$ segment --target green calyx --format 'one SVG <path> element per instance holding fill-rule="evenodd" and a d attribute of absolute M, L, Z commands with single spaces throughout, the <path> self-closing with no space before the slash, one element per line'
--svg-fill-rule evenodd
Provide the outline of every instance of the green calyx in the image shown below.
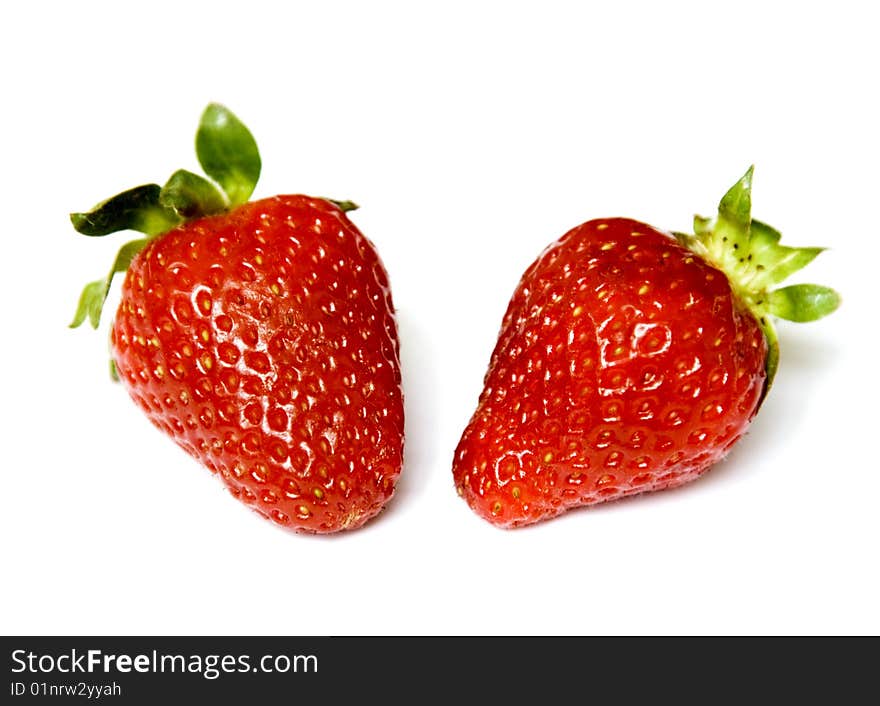
<path fill-rule="evenodd" d="M 189 220 L 222 213 L 246 202 L 253 192 L 261 172 L 261 160 L 255 140 L 247 128 L 231 111 L 219 104 L 210 104 L 202 114 L 195 140 L 198 160 L 208 178 L 183 170 L 175 171 L 163 186 L 148 184 L 129 189 L 99 204 L 89 212 L 69 214 L 72 224 L 79 233 L 89 236 L 103 236 L 123 230 L 134 230 L 148 236 L 128 242 L 121 247 L 107 276 L 86 285 L 81 294 L 76 312 L 69 327 L 76 328 L 88 319 L 93 329 L 98 327 L 103 307 L 115 274 L 126 271 L 132 260 L 150 240 Z"/>
<path fill-rule="evenodd" d="M 776 317 L 798 322 L 814 321 L 835 311 L 840 303 L 840 297 L 834 289 L 814 284 L 799 284 L 776 288 L 782 281 L 811 262 L 825 248 L 817 247 L 794 248 L 780 244 L 780 233 L 768 225 L 751 218 L 751 194 L 753 166 L 721 199 L 715 218 L 694 217 L 694 235 L 676 233 L 676 238 L 684 245 L 725 273 L 734 291 L 752 312 L 760 324 L 768 343 L 766 395 L 777 369 L 779 356 L 778 340 L 771 318 Z"/>

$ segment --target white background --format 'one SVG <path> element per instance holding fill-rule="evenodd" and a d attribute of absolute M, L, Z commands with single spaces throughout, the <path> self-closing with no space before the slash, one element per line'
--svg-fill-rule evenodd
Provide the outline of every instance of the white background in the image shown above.
<path fill-rule="evenodd" d="M 878 51 L 870 3 L 498 2 L 251 2 L 12 3 L 0 21 L 2 120 L 2 435 L 0 631 L 6 634 L 863 634 L 880 632 L 877 317 L 874 265 L 878 260 Z M 356 200 L 362 207 L 351 217 L 377 245 L 389 271 L 399 316 L 407 415 L 406 463 L 397 494 L 385 512 L 361 530 L 326 538 L 287 534 L 237 504 L 209 474 L 153 428 L 106 374 L 106 330 L 67 329 L 82 284 L 103 274 L 124 236 L 90 240 L 74 234 L 66 215 L 137 183 L 165 180 L 176 167 L 197 168 L 192 140 L 201 110 L 210 100 L 226 103 L 252 128 L 265 164 L 255 198 L 289 191 Z M 754 215 L 782 229 L 785 243 L 831 247 L 796 279 L 837 286 L 845 304 L 832 318 L 811 325 L 779 324 L 783 367 L 750 433 L 723 464 L 689 487 L 581 511 L 525 530 L 502 532 L 475 516 L 454 492 L 450 468 L 454 447 L 473 409 L 505 305 L 522 271 L 547 244 L 589 217 L 625 215 L 668 229 L 688 230 L 693 213 L 711 214 L 721 194 L 754 162 Z"/>

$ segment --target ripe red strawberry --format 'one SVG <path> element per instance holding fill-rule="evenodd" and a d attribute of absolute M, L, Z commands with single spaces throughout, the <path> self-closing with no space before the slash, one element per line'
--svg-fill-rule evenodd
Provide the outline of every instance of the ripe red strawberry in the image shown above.
<path fill-rule="evenodd" d="M 778 351 L 771 315 L 796 321 L 810 321 L 832 312 L 840 301 L 835 291 L 814 285 L 798 285 L 772 290 L 776 284 L 811 261 L 822 249 L 779 246 L 779 232 L 751 218 L 751 169 L 722 199 L 716 219 L 695 218 L 695 236 L 665 233 L 643 223 L 621 218 L 593 220 L 579 225 L 548 247 L 524 273 L 506 312 L 476 410 L 457 447 L 452 471 L 458 492 L 476 513 L 499 527 L 517 527 L 553 517 L 569 509 L 676 486 L 695 479 L 719 461 L 743 435 L 758 410 L 776 370 Z"/>
<path fill-rule="evenodd" d="M 127 272 L 113 326 L 111 340 L 115 370 L 132 397 L 155 425 L 220 477 L 235 497 L 286 529 L 320 534 L 359 527 L 379 512 L 391 498 L 402 466 L 403 412 L 397 331 L 387 274 L 374 247 L 345 214 L 354 204 L 300 195 L 287 195 L 248 202 L 261 168 L 252 135 L 226 108 L 211 104 L 204 113 L 195 143 L 202 168 L 222 189 L 190 172 L 177 172 L 165 186 L 149 185 L 127 191 L 84 214 L 72 214 L 78 232 L 98 236 L 130 227 L 148 236 L 123 246 L 108 278 L 86 285 L 73 325 L 78 327 L 88 315 L 95 328 L 114 272 Z"/>

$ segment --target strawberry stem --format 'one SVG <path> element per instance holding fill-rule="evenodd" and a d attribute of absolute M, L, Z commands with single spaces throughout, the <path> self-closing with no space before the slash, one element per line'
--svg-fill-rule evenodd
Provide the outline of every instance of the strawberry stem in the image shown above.
<path fill-rule="evenodd" d="M 819 247 L 791 247 L 780 245 L 781 234 L 766 224 L 751 218 L 751 195 L 753 167 L 749 168 L 741 179 L 729 189 L 720 202 L 715 218 L 694 217 L 694 235 L 675 234 L 680 241 L 726 274 L 734 291 L 752 312 L 760 324 L 768 344 L 767 371 L 767 390 L 771 384 L 778 366 L 778 339 L 772 321 L 772 316 L 798 322 L 814 321 L 833 312 L 840 305 L 840 296 L 832 289 L 816 284 L 804 284 L 775 288 L 781 282 L 810 263 L 824 249 Z"/>
<path fill-rule="evenodd" d="M 132 260 L 151 239 L 167 232 L 185 221 L 224 212 L 247 201 L 255 188 L 261 169 L 261 161 L 255 140 L 243 123 L 224 106 L 212 103 L 203 112 L 196 135 L 196 152 L 203 169 L 220 187 L 208 179 L 185 170 L 175 171 L 165 185 L 147 184 L 130 189 L 100 203 L 88 212 L 70 214 L 71 223 L 79 233 L 89 236 L 103 236 L 123 230 L 134 230 L 145 234 L 147 238 L 131 241 L 121 247 L 107 276 L 89 283 L 83 289 L 70 327 L 76 328 L 88 319 L 93 329 L 98 327 L 104 304 L 115 274 L 126 271 Z"/>
<path fill-rule="evenodd" d="M 203 111 L 196 134 L 195 143 L 197 158 L 209 179 L 183 169 L 175 171 L 164 185 L 148 184 L 129 189 L 99 204 L 90 211 L 70 214 L 72 225 L 79 233 L 89 236 L 103 236 L 123 230 L 136 230 L 148 236 L 122 245 L 107 276 L 87 284 L 82 291 L 75 314 L 70 326 L 75 329 L 88 319 L 93 329 L 98 327 L 104 304 L 115 274 L 126 271 L 135 255 L 152 239 L 187 221 L 225 212 L 246 202 L 252 194 L 261 173 L 261 160 L 255 139 L 245 125 L 228 108 L 213 102 Z M 327 199 L 344 212 L 356 209 L 357 205 L 352 201 Z"/>

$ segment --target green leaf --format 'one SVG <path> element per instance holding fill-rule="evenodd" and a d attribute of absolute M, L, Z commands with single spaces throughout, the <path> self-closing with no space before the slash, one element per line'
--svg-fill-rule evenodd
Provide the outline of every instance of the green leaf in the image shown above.
<path fill-rule="evenodd" d="M 122 230 L 134 230 L 151 236 L 168 231 L 179 223 L 179 219 L 160 204 L 159 198 L 161 190 L 157 184 L 146 184 L 123 192 L 99 204 L 88 213 L 71 213 L 70 218 L 73 226 L 79 233 L 90 236 L 102 236 Z"/>
<path fill-rule="evenodd" d="M 223 212 L 227 207 L 226 198 L 213 183 L 202 177 L 186 170 L 178 170 L 169 179 L 162 189 L 159 196 L 160 203 L 166 208 L 175 211 L 182 219 L 189 219 Z"/>
<path fill-rule="evenodd" d="M 710 231 L 706 229 L 708 224 L 695 222 L 695 232 L 705 243 L 712 258 L 726 272 L 732 272 L 748 258 L 750 248 L 751 202 L 751 187 L 753 167 L 750 167 L 742 178 L 728 190 L 719 203 L 718 213 Z"/>
<path fill-rule="evenodd" d="M 748 228 L 751 220 L 751 186 L 754 167 L 750 166 L 746 173 L 735 185 L 731 187 L 721 200 L 719 204 L 719 216 L 729 220 L 741 227 Z"/>
<path fill-rule="evenodd" d="M 131 241 L 123 245 L 118 252 L 108 277 L 108 290 L 114 274 L 127 271 L 134 257 L 145 247 L 149 240 L 145 238 Z"/>
<path fill-rule="evenodd" d="M 752 219 L 750 228 L 752 241 L 752 249 L 759 251 L 771 245 L 779 242 L 781 238 L 780 232 L 774 228 L 756 219 Z"/>
<path fill-rule="evenodd" d="M 356 210 L 360 207 L 355 202 L 348 200 L 338 200 L 327 198 L 325 200 L 330 202 L 337 206 L 341 211 L 346 212 Z"/>
<path fill-rule="evenodd" d="M 69 327 L 72 328 L 77 328 L 88 318 L 93 329 L 97 329 L 106 295 L 107 283 L 106 278 L 88 283 L 84 288 L 79 300 L 75 315 Z"/>
<path fill-rule="evenodd" d="M 713 224 L 712 218 L 703 217 L 698 215 L 694 216 L 693 226 L 695 235 L 700 236 L 711 232 Z"/>
<path fill-rule="evenodd" d="M 774 316 L 796 322 L 808 322 L 816 320 L 830 314 L 838 308 L 841 302 L 839 294 L 831 288 L 813 284 L 801 284 L 789 286 L 772 291 L 769 296 L 769 310 Z"/>
<path fill-rule="evenodd" d="M 122 246 L 116 256 L 108 276 L 102 279 L 91 282 L 85 286 L 81 295 L 74 318 L 69 328 L 77 328 L 88 318 L 92 327 L 96 329 L 99 324 L 104 304 L 115 274 L 127 271 L 133 259 L 150 240 L 145 238 L 129 242 Z"/>
<path fill-rule="evenodd" d="M 824 248 L 814 247 L 795 248 L 773 244 L 759 254 L 754 253 L 753 265 L 755 274 L 750 281 L 750 286 L 759 289 L 765 289 L 782 282 L 789 276 L 806 266 L 819 254 L 824 251 Z"/>
<path fill-rule="evenodd" d="M 253 192 L 261 171 L 261 161 L 256 143 L 251 133 L 233 113 L 220 104 L 212 103 L 203 112 L 196 137 L 196 150 L 199 161 L 206 174 L 220 184 L 233 206 L 245 203 Z"/>
<path fill-rule="evenodd" d="M 769 319 L 761 316 L 761 327 L 766 339 L 768 350 L 765 365 L 767 375 L 759 404 L 762 404 L 772 384 L 779 366 L 779 346 L 777 333 L 773 324 Z"/>

